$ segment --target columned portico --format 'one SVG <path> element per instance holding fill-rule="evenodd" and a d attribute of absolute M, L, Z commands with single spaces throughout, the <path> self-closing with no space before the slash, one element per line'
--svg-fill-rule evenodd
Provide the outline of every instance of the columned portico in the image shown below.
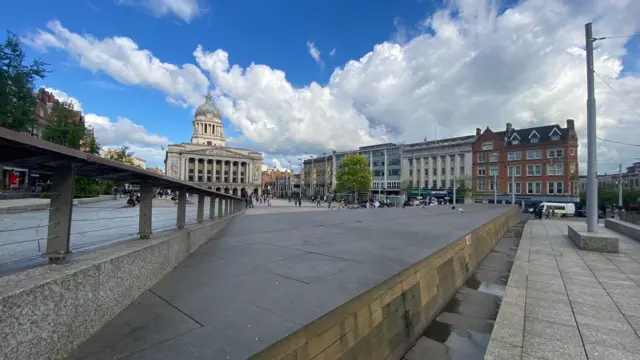
<path fill-rule="evenodd" d="M 165 169 L 167 176 L 189 182 L 196 183 L 203 187 L 227 193 L 240 195 L 244 188 L 244 193 L 260 193 L 261 181 L 261 168 L 263 160 L 262 154 L 248 149 L 226 147 L 222 124 L 219 113 L 212 103 L 212 95 L 208 94 L 205 103 L 197 108 L 193 126 L 194 132 L 190 143 L 173 144 L 168 146 L 165 162 Z"/>

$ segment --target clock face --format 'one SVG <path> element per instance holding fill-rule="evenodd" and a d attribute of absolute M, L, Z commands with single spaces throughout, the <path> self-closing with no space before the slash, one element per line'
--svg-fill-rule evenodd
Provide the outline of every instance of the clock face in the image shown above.
<path fill-rule="evenodd" d="M 207 120 L 212 120 L 213 118 L 213 114 L 207 114 L 206 116 Z"/>

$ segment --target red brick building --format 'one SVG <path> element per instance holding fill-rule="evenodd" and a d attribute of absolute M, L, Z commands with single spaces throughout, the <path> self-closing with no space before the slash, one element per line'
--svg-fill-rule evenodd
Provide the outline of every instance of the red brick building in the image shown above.
<path fill-rule="evenodd" d="M 528 205 L 544 201 L 563 202 L 579 202 L 580 185 L 578 174 L 578 142 L 573 119 L 567 119 L 565 128 L 556 124 L 515 130 L 509 122 L 505 131 L 495 132 L 488 128 L 482 132 L 480 128 L 476 129 L 477 140 L 472 144 L 473 158 L 472 169 L 473 197 L 477 202 L 485 200 L 491 203 L 494 201 L 494 187 L 498 203 L 510 203 L 512 190 L 512 170 L 515 176 L 515 186 L 516 202 L 525 201 Z"/>

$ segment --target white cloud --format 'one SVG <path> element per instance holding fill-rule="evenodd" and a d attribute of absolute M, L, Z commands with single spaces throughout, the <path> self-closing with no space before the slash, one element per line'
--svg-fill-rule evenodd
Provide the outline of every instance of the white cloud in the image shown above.
<path fill-rule="evenodd" d="M 50 24 L 50 34 L 85 67 L 95 71 L 104 71 L 121 83 L 155 87 L 173 99 L 194 105 L 200 102 L 209 83 L 200 69 L 207 72 L 216 88 L 215 99 L 220 110 L 257 150 L 288 156 L 299 153 L 347 149 L 383 140 L 396 141 L 416 141 L 434 137 L 433 129 L 437 126 L 439 138 L 473 133 L 476 127 L 502 130 L 508 121 L 518 128 L 546 123 L 564 124 L 565 118 L 574 118 L 581 141 L 581 171 L 585 170 L 586 157 L 584 23 L 594 21 L 595 36 L 628 35 L 640 30 L 637 15 L 640 11 L 640 2 L 632 0 L 593 0 L 568 2 L 564 0 L 527 0 L 499 14 L 494 1 L 453 0 L 412 29 L 406 28 L 407 42 L 386 42 L 374 46 L 372 51 L 334 71 L 326 85 L 313 82 L 303 87 L 293 87 L 283 71 L 258 63 L 244 68 L 233 64 L 224 50 L 211 51 L 200 46 L 193 52 L 199 67 L 191 65 L 178 66 L 162 62 L 127 38 L 98 39 L 69 32 L 56 22 Z M 599 136 L 618 141 L 636 143 L 640 118 L 596 78 Z M 640 78 L 632 73 L 622 76 L 626 39 L 596 41 L 595 69 L 630 104 L 640 104 Z M 635 149 L 610 143 L 599 143 L 601 171 L 632 162 Z"/>
<path fill-rule="evenodd" d="M 82 106 L 80 102 L 75 98 L 70 96 L 66 93 L 63 91 L 57 89 L 45 87 L 45 90 L 50 93 L 58 100 L 62 102 L 69 101 L 74 105 L 74 110 L 81 111 L 82 111 Z"/>
<path fill-rule="evenodd" d="M 330 53 L 331 58 L 332 57 L 336 55 L 336 48 L 333 48 Z"/>
<path fill-rule="evenodd" d="M 45 52 L 50 48 L 55 48 L 59 49 L 64 48 L 63 44 L 52 34 L 48 32 L 38 29 L 34 32 L 25 37 L 21 38 L 21 41 L 27 45 L 36 49 L 40 51 Z"/>
<path fill-rule="evenodd" d="M 105 148 L 115 148 L 124 145 L 128 145 L 137 157 L 145 159 L 148 165 L 154 165 L 159 166 L 163 164 L 165 152 L 161 147 L 166 147 L 171 141 L 165 136 L 155 134 L 151 134 L 143 127 L 126 118 L 118 117 L 115 122 L 108 117 L 91 113 L 85 115 L 85 122 L 87 126 L 93 128 L 97 139 L 101 146 Z"/>
<path fill-rule="evenodd" d="M 156 16 L 161 17 L 171 14 L 188 23 L 202 14 L 203 10 L 200 0 L 116 0 L 117 4 L 139 6 L 149 11 Z"/>
<path fill-rule="evenodd" d="M 312 41 L 307 41 L 308 52 L 314 60 L 317 63 L 322 67 L 324 66 L 324 62 L 321 58 L 321 54 L 320 52 L 315 45 L 316 44 Z"/>
<path fill-rule="evenodd" d="M 122 84 L 131 85 L 138 85 L 157 89 L 168 95 L 171 99 L 193 105 L 198 105 L 204 101 L 204 96 L 209 86 L 209 82 L 201 70 L 191 64 L 186 64 L 179 66 L 162 62 L 149 51 L 140 49 L 134 41 L 126 37 L 113 37 L 100 40 L 88 35 L 82 35 L 71 32 L 62 26 L 59 21 L 55 20 L 48 23 L 49 32 L 39 30 L 26 38 L 26 44 L 38 44 L 36 48 L 40 49 L 53 48 L 63 48 L 79 62 L 81 66 L 95 72 L 104 72 Z"/>

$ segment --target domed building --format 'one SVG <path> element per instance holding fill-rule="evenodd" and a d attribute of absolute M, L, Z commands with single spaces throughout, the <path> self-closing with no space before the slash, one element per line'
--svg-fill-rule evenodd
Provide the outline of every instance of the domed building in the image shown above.
<path fill-rule="evenodd" d="M 173 178 L 195 183 L 199 185 L 210 189 L 240 196 L 249 193 L 260 194 L 263 157 L 262 154 L 248 149 L 225 147 L 224 129 L 220 114 L 213 104 L 211 94 L 207 93 L 205 102 L 196 109 L 193 125 L 193 132 L 190 143 L 172 144 L 168 146 L 165 159 L 165 173 Z"/>

